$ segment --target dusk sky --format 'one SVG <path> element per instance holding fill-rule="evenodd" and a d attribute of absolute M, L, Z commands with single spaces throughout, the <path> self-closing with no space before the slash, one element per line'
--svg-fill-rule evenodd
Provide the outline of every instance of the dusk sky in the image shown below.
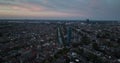
<path fill-rule="evenodd" d="M 8 18 L 6 19 L 10 18 L 15 19 L 13 18 L 26 19 L 85 19 L 89 18 L 89 19 L 106 20 L 120 20 L 120 0 L 0 0 L 0 17 L 1 19 Z"/>

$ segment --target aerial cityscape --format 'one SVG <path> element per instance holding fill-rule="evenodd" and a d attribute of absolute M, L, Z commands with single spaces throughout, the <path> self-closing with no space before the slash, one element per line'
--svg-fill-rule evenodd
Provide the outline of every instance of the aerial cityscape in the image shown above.
<path fill-rule="evenodd" d="M 4 21 L 0 23 L 0 62 L 5 63 L 120 63 L 120 22 L 114 21 L 91 21 L 87 20 L 85 21 L 52 21 L 54 22 L 47 21 L 36 23 L 35 21 L 34 23 L 28 22 L 10 22 L 12 21 L 4 22 Z"/>
<path fill-rule="evenodd" d="M 120 0 L 0 0 L 0 63 L 120 63 Z"/>

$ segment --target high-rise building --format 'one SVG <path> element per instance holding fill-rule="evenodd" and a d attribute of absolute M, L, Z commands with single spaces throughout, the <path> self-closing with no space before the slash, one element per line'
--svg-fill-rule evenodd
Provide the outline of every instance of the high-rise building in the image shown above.
<path fill-rule="evenodd" d="M 71 27 L 67 27 L 67 45 L 69 45 L 71 41 L 72 31 Z"/>

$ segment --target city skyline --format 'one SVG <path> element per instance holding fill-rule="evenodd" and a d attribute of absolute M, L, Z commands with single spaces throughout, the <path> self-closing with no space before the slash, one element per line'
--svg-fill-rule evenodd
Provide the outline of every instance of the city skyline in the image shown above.
<path fill-rule="evenodd" d="M 120 8 L 119 9 L 120 3 L 119 5 L 120 1 L 118 0 L 112 1 L 114 0 L 0 0 L 0 19 L 5 19 L 3 18 L 12 19 L 85 19 L 90 18 L 88 19 L 107 20 L 120 20 L 120 12 L 119 14 Z"/>

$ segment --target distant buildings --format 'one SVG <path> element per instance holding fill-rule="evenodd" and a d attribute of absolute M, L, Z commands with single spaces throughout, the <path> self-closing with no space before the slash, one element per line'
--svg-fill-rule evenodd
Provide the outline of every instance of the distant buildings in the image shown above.
<path fill-rule="evenodd" d="M 74 22 L 74 20 L 71 24 L 71 22 L 57 22 L 33 23 L 4 23 L 0 23 L 0 62 L 3 63 L 120 63 L 120 26 L 114 22 L 114 24 L 110 23 L 112 22 L 91 22 L 91 21 L 88 23 L 89 25 L 86 24 L 86 22 Z"/>

